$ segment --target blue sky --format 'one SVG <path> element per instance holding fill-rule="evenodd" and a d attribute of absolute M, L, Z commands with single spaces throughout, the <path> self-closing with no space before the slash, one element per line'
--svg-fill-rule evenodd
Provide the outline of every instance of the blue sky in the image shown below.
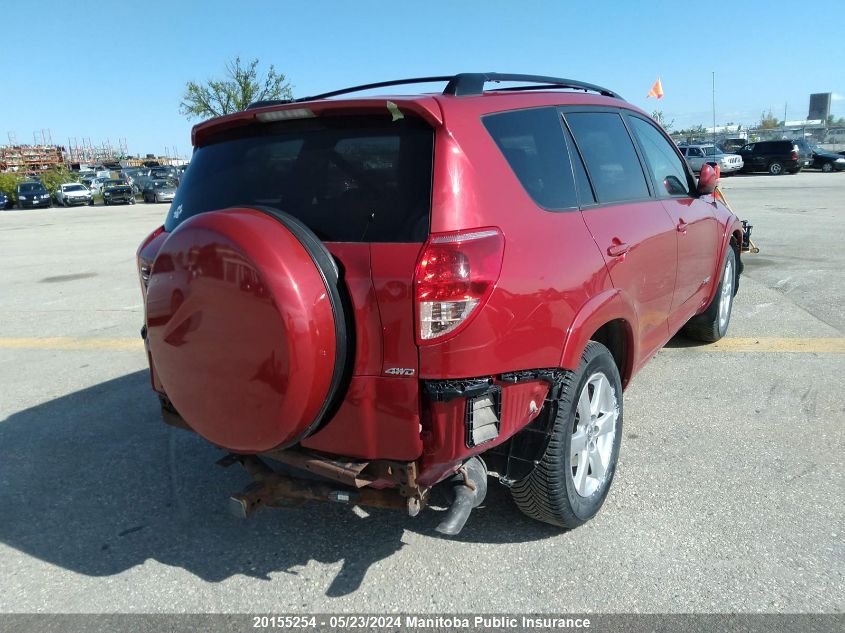
<path fill-rule="evenodd" d="M 813 2 L 812 17 L 791 2 L 604 2 L 599 0 L 561 1 L 411 2 L 381 1 L 218 2 L 214 1 L 62 2 L 3 0 L 3 54 L 0 60 L 0 144 L 11 131 L 19 142 L 33 142 L 33 131 L 50 130 L 53 141 L 65 145 L 69 137 L 90 138 L 94 144 L 126 138 L 130 153 L 163 152 L 165 145 L 189 156 L 191 122 L 177 112 L 184 83 L 221 74 L 226 60 L 236 55 L 255 57 L 287 74 L 297 97 L 376 80 L 468 71 L 520 72 L 561 76 L 605 85 L 649 112 L 657 105 L 677 127 L 711 123 L 711 70 L 716 72 L 717 123 L 754 123 L 765 108 L 782 119 L 786 103 L 788 120 L 806 118 L 810 92 L 834 92 L 833 114 L 845 117 L 845 75 L 839 38 L 824 34 L 823 24 L 842 24 L 845 14 L 842 2 Z M 666 96 L 659 102 L 644 97 L 657 76 L 661 76 Z"/>

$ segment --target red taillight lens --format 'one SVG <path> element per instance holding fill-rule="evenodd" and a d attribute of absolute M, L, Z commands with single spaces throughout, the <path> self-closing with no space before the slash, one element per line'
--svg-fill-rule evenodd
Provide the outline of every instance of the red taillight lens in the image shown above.
<path fill-rule="evenodd" d="M 798 160 L 798 153 L 797 149 L 793 149 L 792 152 L 791 159 L 794 160 Z"/>
<path fill-rule="evenodd" d="M 467 323 L 470 316 L 487 298 L 494 288 L 501 270 L 504 248 L 504 238 L 499 228 L 484 228 L 461 232 L 433 234 L 426 243 L 416 269 L 414 285 L 419 323 L 418 338 L 420 342 L 432 341 L 454 333 L 463 325 Z"/>
<path fill-rule="evenodd" d="M 150 243 L 164 231 L 164 227 L 160 226 L 145 238 L 139 247 L 136 255 L 139 274 L 143 290 L 145 290 L 148 284 L 151 272 L 152 261 L 144 256 L 142 253 Z"/>

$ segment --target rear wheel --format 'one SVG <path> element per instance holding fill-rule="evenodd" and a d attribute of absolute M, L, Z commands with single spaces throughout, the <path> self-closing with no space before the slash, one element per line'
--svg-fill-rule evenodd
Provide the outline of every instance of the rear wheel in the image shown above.
<path fill-rule="evenodd" d="M 710 304 L 702 314 L 695 316 L 686 323 L 682 333 L 691 338 L 706 342 L 716 342 L 726 334 L 730 320 L 732 305 L 736 284 L 736 256 L 733 246 L 729 245 L 727 254 L 722 269 L 721 279 L 715 295 Z"/>
<path fill-rule="evenodd" d="M 771 175 L 779 175 L 783 174 L 784 170 L 783 164 L 778 161 L 774 161 L 769 165 L 768 170 Z"/>
<path fill-rule="evenodd" d="M 552 405 L 549 414 L 554 416 L 553 430 L 544 456 L 527 478 L 514 484 L 511 490 L 515 503 L 523 513 L 532 518 L 565 528 L 576 528 L 592 518 L 603 505 L 613 478 L 618 458 L 622 434 L 622 386 L 618 370 L 609 349 L 591 340 L 585 349 L 577 370 L 565 375 L 560 397 Z"/>

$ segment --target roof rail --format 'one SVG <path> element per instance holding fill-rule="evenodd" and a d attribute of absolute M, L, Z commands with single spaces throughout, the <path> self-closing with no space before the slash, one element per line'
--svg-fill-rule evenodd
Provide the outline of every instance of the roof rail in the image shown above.
<path fill-rule="evenodd" d="M 517 87 L 504 88 L 499 90 L 515 91 L 530 89 L 556 89 L 565 88 L 595 92 L 602 95 L 614 98 L 622 99 L 617 93 L 603 87 L 575 80 L 546 76 L 503 73 L 463 73 L 455 75 L 450 81 L 443 93 L 458 96 L 466 96 L 479 95 L 483 93 L 485 84 L 489 82 L 516 82 L 534 84 L 544 84 L 539 86 Z"/>
<path fill-rule="evenodd" d="M 421 77 L 386 81 L 360 85 L 311 96 L 288 100 L 264 100 L 251 103 L 247 106 L 247 110 L 268 106 L 294 103 L 324 99 L 336 96 L 373 89 L 393 86 L 426 83 L 448 82 L 442 94 L 456 96 L 475 96 L 483 94 L 485 84 L 492 82 L 517 82 L 541 85 L 509 87 L 494 89 L 498 91 L 511 91 L 566 88 L 593 92 L 613 98 L 622 99 L 617 93 L 599 86 L 575 80 L 545 76 L 521 74 L 491 73 L 461 73 L 454 75 Z"/>

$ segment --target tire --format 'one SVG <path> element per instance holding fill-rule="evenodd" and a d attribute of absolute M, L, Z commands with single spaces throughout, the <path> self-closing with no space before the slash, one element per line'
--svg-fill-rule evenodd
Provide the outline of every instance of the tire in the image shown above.
<path fill-rule="evenodd" d="M 595 516 L 603 504 L 613 480 L 621 443 L 623 415 L 621 378 L 609 349 L 591 340 L 585 349 L 577 370 L 564 375 L 560 397 L 551 404 L 550 414 L 554 419 L 551 436 L 544 455 L 530 476 L 512 485 L 511 492 L 515 503 L 524 514 L 534 519 L 568 529 L 580 526 Z M 593 477 L 595 464 L 604 468 L 604 474 Z M 601 415 L 591 414 L 594 407 Z M 585 433 L 585 426 L 592 429 Z M 602 385 L 598 392 L 596 385 Z"/>
<path fill-rule="evenodd" d="M 782 175 L 784 172 L 784 168 L 782 163 L 778 161 L 773 161 L 768 167 L 768 172 L 772 175 Z"/>
<path fill-rule="evenodd" d="M 832 167 L 831 163 L 824 163 L 821 168 L 822 172 L 829 173 L 833 171 L 833 167 Z"/>
<path fill-rule="evenodd" d="M 720 281 L 713 299 L 704 312 L 691 318 L 683 328 L 683 334 L 691 338 L 705 342 L 715 342 L 725 336 L 729 325 L 733 301 L 736 291 L 736 274 L 737 266 L 735 250 L 733 245 L 729 245 L 722 269 Z"/>

